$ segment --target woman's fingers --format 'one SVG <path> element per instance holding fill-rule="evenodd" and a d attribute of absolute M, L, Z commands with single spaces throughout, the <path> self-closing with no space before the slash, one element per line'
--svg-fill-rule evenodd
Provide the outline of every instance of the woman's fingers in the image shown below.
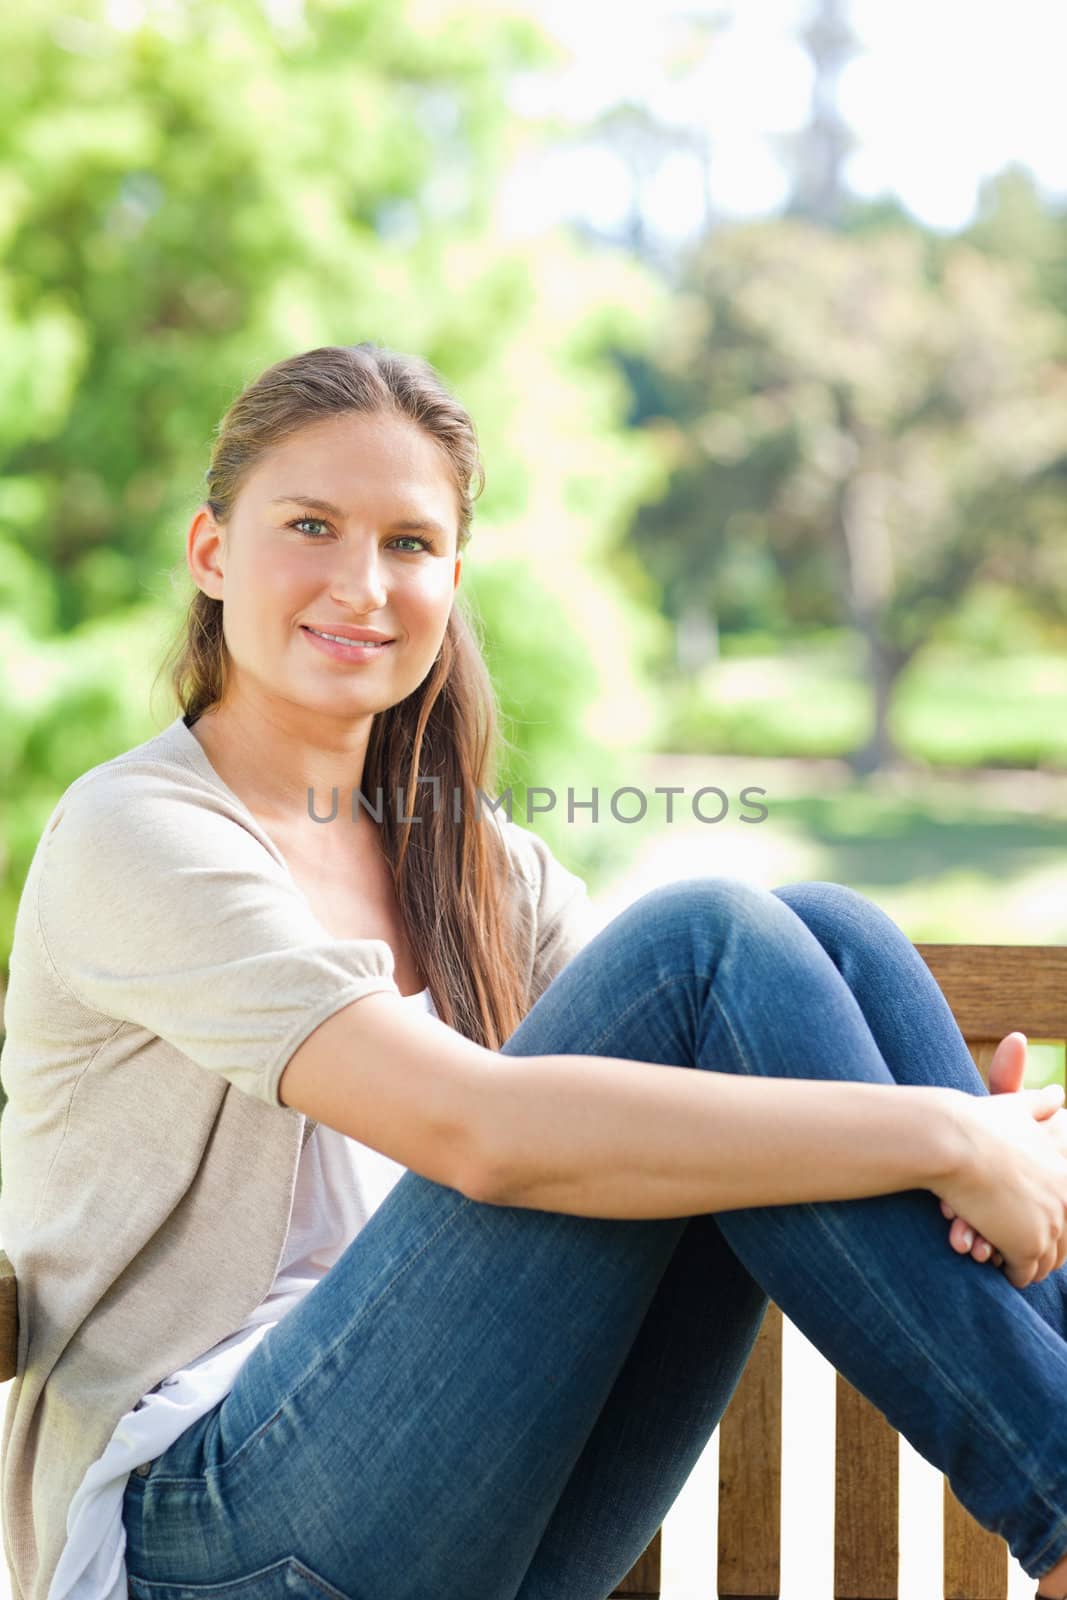
<path fill-rule="evenodd" d="M 957 1218 L 953 1212 L 953 1225 L 950 1231 L 950 1243 L 960 1253 L 969 1253 L 982 1264 L 990 1260 L 1000 1253 L 995 1251 L 990 1241 L 973 1230 L 963 1218 Z"/>
<path fill-rule="evenodd" d="M 952 1245 L 959 1253 L 969 1253 L 973 1248 L 976 1241 L 974 1230 L 970 1228 L 963 1218 L 955 1217 L 950 1228 L 949 1238 Z"/>

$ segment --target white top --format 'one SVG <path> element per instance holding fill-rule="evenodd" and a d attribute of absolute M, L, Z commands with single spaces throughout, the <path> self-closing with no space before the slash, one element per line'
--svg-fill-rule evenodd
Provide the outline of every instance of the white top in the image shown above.
<path fill-rule="evenodd" d="M 238 1330 L 179 1371 L 164 1379 L 121 1418 L 102 1456 L 88 1468 L 69 1506 L 66 1541 L 48 1592 L 48 1600 L 128 1600 L 123 1502 L 130 1471 L 156 1458 L 230 1391 L 240 1368 L 261 1340 L 331 1268 L 407 1169 L 373 1149 L 318 1122 L 300 1155 L 290 1224 L 280 1266 L 268 1296 Z M 437 1016 L 429 989 L 404 998 Z"/>

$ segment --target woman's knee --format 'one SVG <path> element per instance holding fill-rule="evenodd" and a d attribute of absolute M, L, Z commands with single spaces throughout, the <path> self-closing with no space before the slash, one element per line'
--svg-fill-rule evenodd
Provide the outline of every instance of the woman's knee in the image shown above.
<path fill-rule="evenodd" d="M 673 880 L 644 893 L 629 908 L 653 934 L 661 934 L 669 928 L 678 931 L 751 931 L 763 934 L 783 921 L 782 910 L 770 891 L 740 879 L 716 875 L 700 875 Z"/>
<path fill-rule="evenodd" d="M 795 913 L 822 942 L 865 942 L 873 936 L 904 938 L 902 932 L 885 911 L 872 900 L 847 885 L 823 880 L 808 880 L 775 888 L 772 893 Z"/>
<path fill-rule="evenodd" d="M 765 940 L 777 936 L 788 938 L 797 916 L 826 948 L 880 951 L 910 943 L 899 927 L 875 902 L 844 884 L 819 880 L 803 881 L 768 890 L 734 877 L 711 875 L 677 879 L 646 892 L 627 909 L 651 939 L 688 934 L 750 936 Z"/>

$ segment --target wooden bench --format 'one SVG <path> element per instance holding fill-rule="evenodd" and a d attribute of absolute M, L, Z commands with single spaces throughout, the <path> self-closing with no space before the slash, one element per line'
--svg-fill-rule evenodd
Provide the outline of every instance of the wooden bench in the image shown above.
<path fill-rule="evenodd" d="M 740 1382 L 721 1421 L 719 1435 L 717 1591 L 722 1600 L 767 1600 L 780 1594 L 782 1314 L 772 1301 Z M 835 1441 L 834 1600 L 898 1600 L 898 1436 L 880 1412 L 838 1374 Z M 917 945 L 937 979 L 985 1081 L 994 1047 L 1005 1034 L 1020 1028 L 1032 1043 L 1067 1041 L 1067 946 Z M 1007 1600 L 1008 1549 L 1004 1539 L 981 1528 L 957 1501 L 943 1478 L 944 1595 L 952 1600 Z M 15 1376 L 17 1341 L 16 1285 L 11 1264 L 0 1250 L 0 1383 Z M 613 1596 L 634 1600 L 661 1600 L 661 1528 Z"/>

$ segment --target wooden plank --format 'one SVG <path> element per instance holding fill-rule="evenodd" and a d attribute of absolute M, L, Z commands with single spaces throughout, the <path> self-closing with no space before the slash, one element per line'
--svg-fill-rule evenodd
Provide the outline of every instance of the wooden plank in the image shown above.
<path fill-rule="evenodd" d="M 981 1527 L 955 1496 L 947 1479 L 943 1477 L 943 1593 L 947 1600 L 1007 1600 L 1009 1546 L 1002 1537 Z M 968 1037 L 968 1047 L 983 1080 L 988 1088 L 990 1063 L 1001 1034 L 990 1038 Z"/>
<path fill-rule="evenodd" d="M 781 1490 L 782 1312 L 775 1302 L 770 1301 L 745 1369 L 719 1425 L 718 1594 L 721 1600 L 768 1600 L 781 1594 Z"/>
<path fill-rule="evenodd" d="M 885 1417 L 864 1395 L 837 1372 L 836 1391 L 834 1545 L 834 1600 L 897 1600 L 899 1567 L 899 1436 Z"/>
<path fill-rule="evenodd" d="M 970 1054 L 987 1089 L 989 1085 L 989 1074 L 992 1058 L 1002 1035 L 995 1038 L 986 1039 L 965 1035 Z M 1015 1031 L 1008 1029 L 1004 1032 Z"/>
<path fill-rule="evenodd" d="M 958 1501 L 947 1479 L 943 1477 L 943 1593 L 947 1600 L 1006 1600 L 1008 1593 L 1008 1545 L 1002 1537 L 982 1527 Z"/>
<path fill-rule="evenodd" d="M 917 949 L 929 966 L 952 1009 L 961 1032 L 969 1040 L 998 1040 L 1011 1031 L 1022 1030 L 1032 1040 L 1061 1040 L 1067 1037 L 1067 946 L 1020 946 L 917 944 Z"/>
<path fill-rule="evenodd" d="M 656 1532 L 645 1551 L 618 1587 L 611 1592 L 610 1600 L 624 1596 L 629 1600 L 661 1600 L 661 1564 L 662 1528 Z"/>
<path fill-rule="evenodd" d="M 6 1253 L 0 1250 L 0 1384 L 16 1376 L 18 1336 L 17 1291 L 14 1269 Z"/>

